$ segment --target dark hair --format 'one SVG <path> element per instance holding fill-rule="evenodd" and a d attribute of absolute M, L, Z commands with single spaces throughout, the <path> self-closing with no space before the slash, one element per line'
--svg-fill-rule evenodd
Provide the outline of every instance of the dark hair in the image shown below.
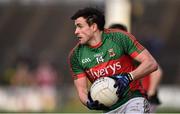
<path fill-rule="evenodd" d="M 103 30 L 104 28 L 105 22 L 105 18 L 103 13 L 99 10 L 94 8 L 89 7 L 87 8 L 81 9 L 76 12 L 71 18 L 72 20 L 76 20 L 77 18 L 81 17 L 85 18 L 87 23 L 88 23 L 89 26 L 93 24 L 94 23 L 96 23 L 98 27 L 99 30 Z"/>
<path fill-rule="evenodd" d="M 112 24 L 112 26 L 111 24 L 109 28 L 120 29 L 126 31 L 127 31 L 127 27 L 125 25 L 121 24 Z"/>

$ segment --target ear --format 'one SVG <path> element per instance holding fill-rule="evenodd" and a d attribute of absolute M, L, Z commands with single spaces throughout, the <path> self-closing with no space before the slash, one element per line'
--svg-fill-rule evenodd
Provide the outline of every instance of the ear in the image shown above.
<path fill-rule="evenodd" d="M 96 23 L 93 23 L 91 26 L 93 31 L 97 31 L 98 29 L 98 27 Z"/>

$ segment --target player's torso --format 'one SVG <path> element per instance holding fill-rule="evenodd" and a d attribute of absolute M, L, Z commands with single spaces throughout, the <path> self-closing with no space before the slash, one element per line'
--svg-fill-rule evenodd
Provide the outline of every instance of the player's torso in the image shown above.
<path fill-rule="evenodd" d="M 115 41 L 111 39 L 113 38 L 105 38 L 108 37 L 112 37 L 110 36 L 104 36 L 102 40 L 102 44 L 99 46 L 95 48 L 84 46 L 80 49 L 79 54 L 80 54 L 79 59 L 80 64 L 81 66 L 87 74 L 87 75 L 91 82 L 92 82 L 101 76 L 110 76 L 121 73 L 122 72 L 128 72 L 132 70 L 133 70 L 134 67 L 132 63 L 132 59 L 126 54 L 125 53 L 122 47 Z"/>

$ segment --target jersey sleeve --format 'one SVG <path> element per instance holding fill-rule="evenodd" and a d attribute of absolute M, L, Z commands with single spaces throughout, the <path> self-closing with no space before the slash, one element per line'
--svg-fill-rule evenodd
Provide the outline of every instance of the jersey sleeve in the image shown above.
<path fill-rule="evenodd" d="M 77 54 L 78 53 L 72 52 L 69 54 L 69 63 L 72 76 L 73 79 L 75 80 L 79 78 L 87 76 L 86 75 L 86 74 L 82 68 L 81 67 L 79 63 L 78 57 Z"/>
<path fill-rule="evenodd" d="M 123 34 L 122 32 L 121 39 L 122 37 L 122 42 L 121 43 L 125 52 L 126 53 L 130 55 L 130 56 L 134 58 L 139 54 L 145 49 L 137 40 L 134 36 L 129 33 L 124 32 Z"/>

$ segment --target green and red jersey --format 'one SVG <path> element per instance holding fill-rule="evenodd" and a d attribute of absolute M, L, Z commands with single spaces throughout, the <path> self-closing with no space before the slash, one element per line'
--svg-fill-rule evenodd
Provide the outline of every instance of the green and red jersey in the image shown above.
<path fill-rule="evenodd" d="M 123 72 L 130 72 L 136 68 L 133 62 L 133 58 L 134 58 L 144 50 L 144 47 L 138 42 L 134 36 L 126 32 L 120 30 L 114 29 L 105 29 L 102 34 L 102 42 L 97 45 L 98 46 L 92 47 L 85 45 L 77 44 L 77 45 L 71 52 L 69 57 L 70 61 L 70 65 L 72 73 L 73 79 L 75 80 L 82 77 L 87 77 L 92 83 L 97 79 L 100 77 L 112 76 L 113 75 L 119 74 Z M 139 90 L 138 95 L 143 90 L 139 80 L 138 80 L 131 82 L 129 91 L 131 91 L 131 94 L 127 93 L 129 97 L 124 101 L 119 101 L 120 103 L 125 102 L 133 96 L 137 96 L 132 92 L 137 93 Z"/>

